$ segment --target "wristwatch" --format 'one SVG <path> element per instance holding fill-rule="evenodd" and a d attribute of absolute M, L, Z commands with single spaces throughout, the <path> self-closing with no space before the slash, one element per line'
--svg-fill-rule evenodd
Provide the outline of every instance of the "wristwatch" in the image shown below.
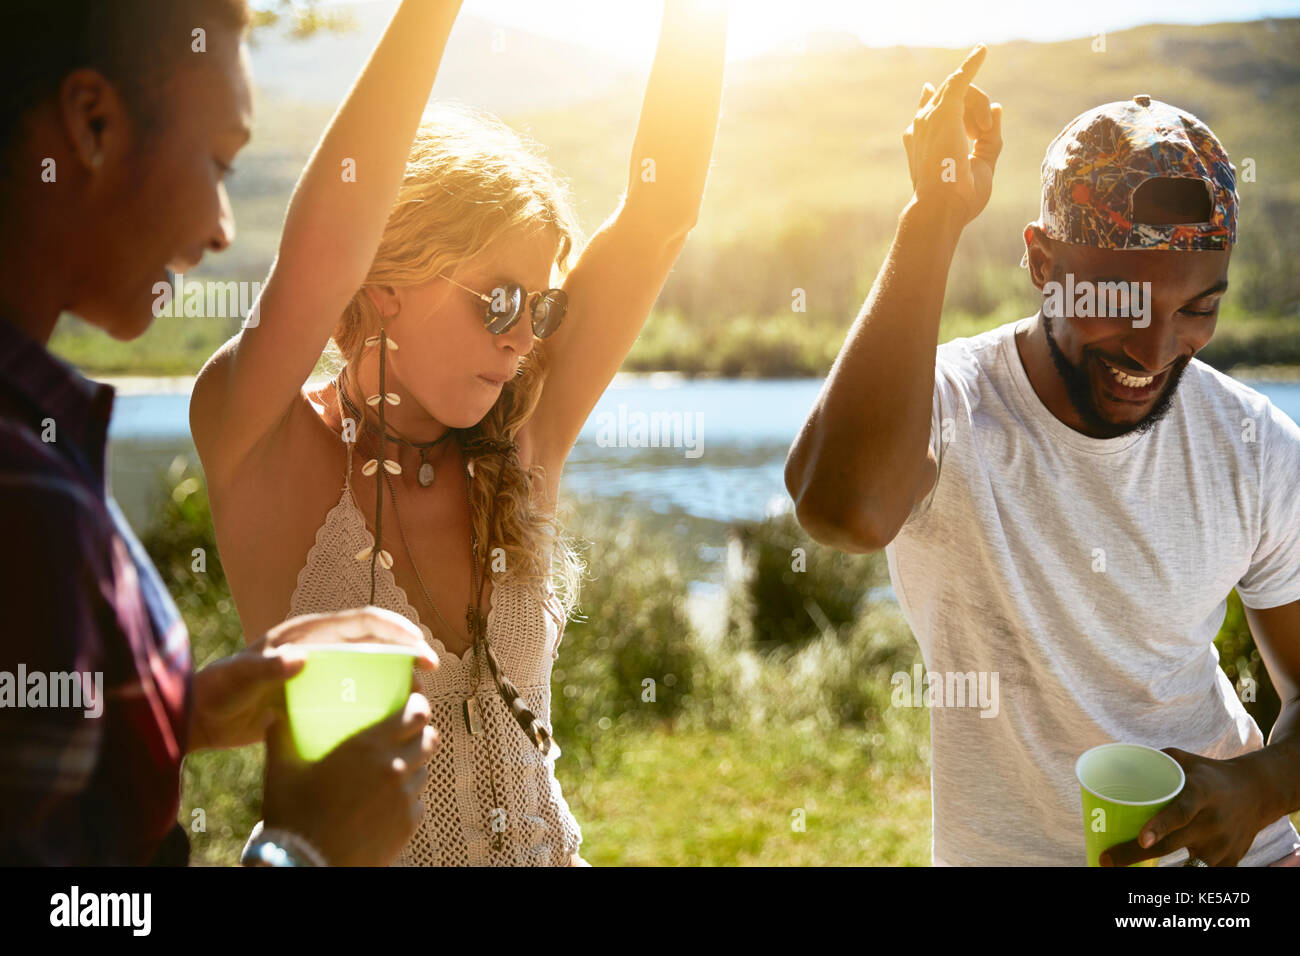
<path fill-rule="evenodd" d="M 301 836 L 281 828 L 265 828 L 260 820 L 254 828 L 241 854 L 240 863 L 245 866 L 290 867 L 324 866 L 328 865 L 319 851 Z"/>

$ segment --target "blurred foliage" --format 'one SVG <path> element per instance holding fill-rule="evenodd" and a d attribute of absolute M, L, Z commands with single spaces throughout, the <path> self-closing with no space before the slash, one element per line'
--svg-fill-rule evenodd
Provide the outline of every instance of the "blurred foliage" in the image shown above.
<path fill-rule="evenodd" d="M 117 338 L 66 313 L 59 318 L 50 341 L 50 351 L 92 376 L 153 375 L 166 376 L 195 375 L 210 356 L 240 328 L 241 318 L 157 318 L 142 336 L 126 342 Z"/>
<path fill-rule="evenodd" d="M 322 10 L 318 0 L 254 0 L 251 32 L 254 43 L 259 31 L 270 29 L 281 29 L 288 35 L 296 39 L 306 39 L 320 32 L 342 32 L 356 28 L 355 18 L 346 10 Z"/>
<path fill-rule="evenodd" d="M 244 646 L 242 627 L 219 558 L 203 475 L 184 456 L 178 456 L 163 477 L 160 506 L 163 515 L 141 540 L 185 620 L 190 636 L 194 669 L 236 652 Z M 180 820 L 189 832 L 192 865 L 234 864 L 244 841 L 260 816 L 265 747 L 260 745 L 232 750 L 208 750 L 186 756 L 183 766 Z"/>
<path fill-rule="evenodd" d="M 162 515 L 142 542 L 148 551 L 189 627 L 195 668 L 235 652 L 244 646 L 240 621 L 219 558 L 205 482 L 200 471 L 184 456 L 178 456 L 163 477 Z"/>
<path fill-rule="evenodd" d="M 552 676 L 552 726 L 566 758 L 584 769 L 590 766 L 593 742 L 607 733 L 622 734 L 633 726 L 675 719 L 687 705 L 698 660 L 684 601 L 688 583 L 668 535 L 635 518 L 619 520 L 608 510 L 591 509 L 575 532 L 586 542 L 584 557 L 589 572 L 581 591 L 579 608 L 567 624 Z"/>
<path fill-rule="evenodd" d="M 732 625 L 744 628 L 744 642 L 763 652 L 786 646 L 798 647 L 830 630 L 838 630 L 859 620 L 866 609 L 872 588 L 889 585 L 888 570 L 883 553 L 868 556 L 847 554 L 817 543 L 801 528 L 791 511 L 761 522 L 737 523 L 734 533 L 745 561 L 734 570 L 733 606 Z"/>
<path fill-rule="evenodd" d="M 1247 711 L 1259 726 L 1266 742 L 1280 712 L 1281 702 L 1251 635 L 1240 597 L 1234 588 L 1228 598 L 1225 620 L 1215 640 L 1219 653 L 1220 665 L 1233 684 Z"/>
<path fill-rule="evenodd" d="M 582 856 L 595 865 L 652 866 L 924 866 L 930 864 L 930 770 L 916 749 L 896 746 L 913 737 L 926 740 L 927 714 L 921 709 L 896 708 L 889 717 L 897 719 L 897 732 L 842 730 L 826 734 L 804 726 L 767 725 L 732 729 L 726 733 L 678 727 L 650 729 L 626 737 L 617 765 L 610 761 L 602 744 L 594 772 L 571 775 L 560 760 L 556 773 L 583 832 Z"/>

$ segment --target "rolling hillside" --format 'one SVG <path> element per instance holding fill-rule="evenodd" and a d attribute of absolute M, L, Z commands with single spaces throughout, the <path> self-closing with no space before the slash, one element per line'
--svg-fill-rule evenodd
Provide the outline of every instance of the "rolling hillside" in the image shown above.
<path fill-rule="evenodd" d="M 717 145 L 702 216 L 627 367 L 733 374 L 821 374 L 830 363 L 879 266 L 910 188 L 901 138 L 925 79 L 936 83 L 961 60 L 965 50 L 865 47 L 850 38 L 832 37 L 807 44 L 807 52 L 744 61 L 729 69 Z M 1005 146 L 990 206 L 963 236 L 947 289 L 945 335 L 965 334 L 1035 310 L 1033 290 L 1019 266 L 1022 226 L 1037 215 L 1040 164 L 1046 144 L 1071 118 L 1094 105 L 1144 92 L 1193 112 L 1216 131 L 1240 172 L 1253 159 L 1255 182 L 1241 182 L 1241 230 L 1218 336 L 1204 355 L 1220 364 L 1278 362 L 1300 364 L 1300 272 L 1291 266 L 1300 255 L 1300 186 L 1295 158 L 1300 141 L 1300 19 L 1194 26 L 1147 26 L 1106 36 L 1106 52 L 1093 52 L 1091 37 L 1060 43 L 1018 42 L 993 46 L 977 81 L 1005 110 Z M 206 276 L 260 281 L 272 259 L 288 194 L 333 107 L 327 102 L 286 101 L 269 82 L 258 104 L 256 134 L 230 186 L 240 234 L 233 250 L 204 266 Z M 588 101 L 506 115 L 506 119 L 547 145 L 552 162 L 571 179 L 583 226 L 591 233 L 612 209 L 622 188 L 645 77 L 601 74 L 602 95 Z M 61 327 L 54 346 L 75 360 L 104 371 L 191 373 L 232 329 L 224 320 L 163 319 L 138 343 L 124 346 L 96 333 Z M 792 289 L 805 289 L 808 312 L 791 312 Z M 551 42 L 534 37 L 537 56 Z"/>

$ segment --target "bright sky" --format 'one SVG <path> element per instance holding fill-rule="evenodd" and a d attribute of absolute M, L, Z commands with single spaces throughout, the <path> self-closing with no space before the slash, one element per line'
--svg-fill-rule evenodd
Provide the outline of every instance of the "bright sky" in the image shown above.
<path fill-rule="evenodd" d="M 870 46 L 906 45 L 956 47 L 1015 39 L 1056 40 L 1127 28 L 1148 23 L 1201 23 L 1300 15 L 1300 0 L 1093 0 L 1060 3 L 1049 0 L 730 0 L 728 60 L 740 59 L 792 44 L 795 37 L 814 30 L 850 31 Z M 538 34 L 563 38 L 628 59 L 649 61 L 653 52 L 662 3 L 656 0 L 465 0 L 462 12 Z"/>

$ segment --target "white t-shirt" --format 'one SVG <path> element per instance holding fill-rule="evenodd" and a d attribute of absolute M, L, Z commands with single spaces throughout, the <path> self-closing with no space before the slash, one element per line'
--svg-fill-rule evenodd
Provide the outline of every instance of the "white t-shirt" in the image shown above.
<path fill-rule="evenodd" d="M 1225 617 L 1227 595 L 1234 586 L 1249 607 L 1266 608 L 1300 601 L 1300 428 L 1260 394 L 1194 358 L 1186 368 L 1168 413 L 1146 434 L 1098 440 L 1076 432 L 1054 416 L 1035 394 L 1016 350 L 1014 321 L 983 334 L 942 344 L 937 351 L 931 441 L 939 466 L 934 490 L 917 505 L 886 552 L 895 593 L 920 646 L 926 668 L 946 682 L 909 703 L 931 707 L 934 865 L 1084 865 L 1082 802 L 1073 764 L 1086 749 L 1109 741 L 1137 743 L 1224 759 L 1263 747 L 1262 734 L 1219 667 L 1213 640 Z M 1300 845 L 1294 826 L 1284 816 L 1260 831 L 1240 865 L 1267 865 Z M 963 707 L 959 690 L 976 699 L 975 685 L 946 676 L 974 672 L 986 699 Z M 1180 850 L 1161 859 L 1161 865 L 1182 863 L 1188 852 Z"/>

